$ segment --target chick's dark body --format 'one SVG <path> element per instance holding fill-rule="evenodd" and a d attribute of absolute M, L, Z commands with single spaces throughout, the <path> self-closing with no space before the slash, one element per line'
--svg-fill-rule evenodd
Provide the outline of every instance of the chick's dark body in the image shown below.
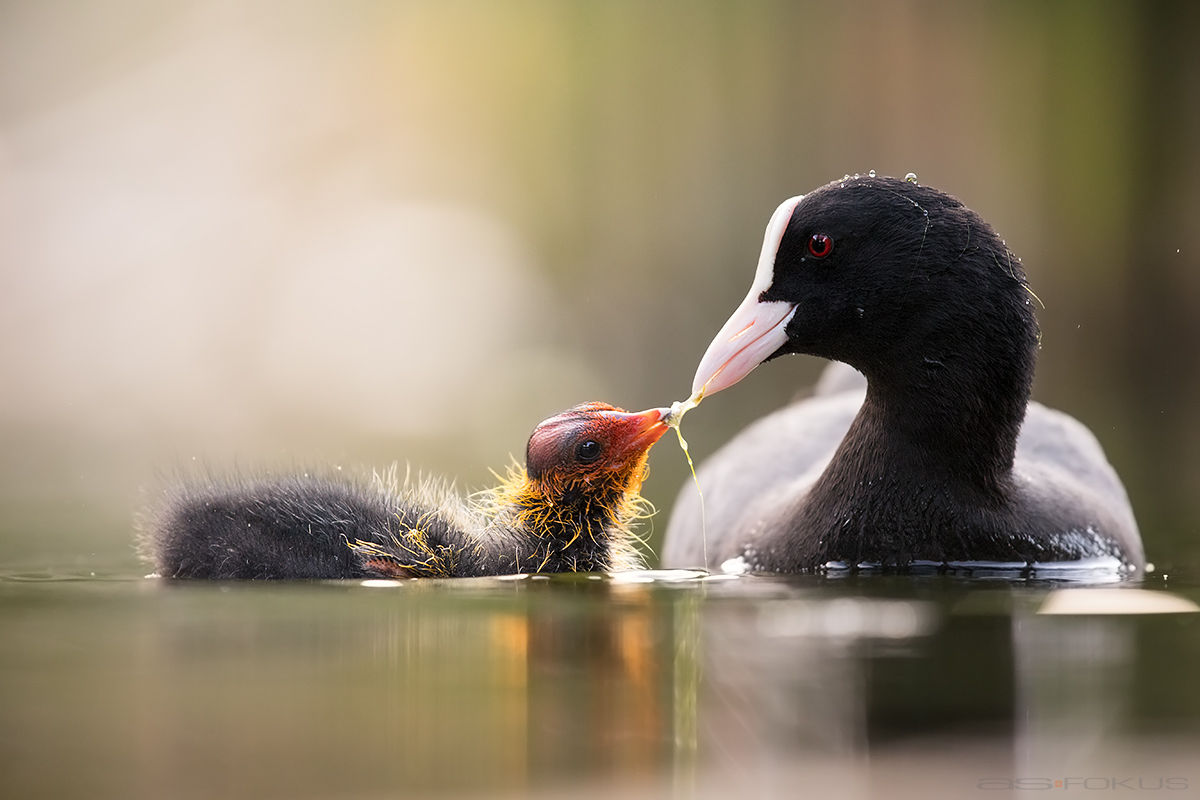
<path fill-rule="evenodd" d="M 163 577 L 209 579 L 297 579 L 463 577 L 534 572 L 595 571 L 635 567 L 641 563 L 632 529 L 641 509 L 639 491 L 649 450 L 665 429 L 663 408 L 633 414 L 602 404 L 584 404 L 541 423 L 531 436 L 527 454 L 528 469 L 516 467 L 498 487 L 464 499 L 436 481 L 397 481 L 394 471 L 360 481 L 342 476 L 303 474 L 251 479 L 229 478 L 180 481 L 168 488 L 142 521 L 142 552 Z"/>

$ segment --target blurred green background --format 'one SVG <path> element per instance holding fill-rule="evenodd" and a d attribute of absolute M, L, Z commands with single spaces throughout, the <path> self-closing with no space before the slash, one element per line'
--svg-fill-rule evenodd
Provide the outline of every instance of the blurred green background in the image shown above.
<path fill-rule="evenodd" d="M 0 4 L 0 566 L 15 570 L 127 572 L 136 567 L 129 541 L 141 487 L 194 462 L 248 469 L 406 462 L 479 488 L 522 447 L 538 420 L 575 403 L 599 398 L 635 410 L 684 398 L 702 350 L 747 289 L 767 219 L 779 201 L 851 172 L 913 173 L 982 213 L 1022 258 L 1045 309 L 1036 397 L 1090 424 L 1128 485 L 1151 559 L 1166 570 L 1200 562 L 1200 6 L 1192 2 L 357 2 L 252 0 L 30 0 Z M 820 363 L 799 357 L 770 364 L 687 418 L 692 453 L 698 458 L 815 379 Z M 673 441 L 656 448 L 646 494 L 658 505 L 657 537 L 688 471 Z"/>

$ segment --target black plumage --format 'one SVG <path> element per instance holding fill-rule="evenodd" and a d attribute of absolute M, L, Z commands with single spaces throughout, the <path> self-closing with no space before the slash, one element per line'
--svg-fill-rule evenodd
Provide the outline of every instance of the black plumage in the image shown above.
<path fill-rule="evenodd" d="M 806 353 L 850 364 L 866 376 L 866 388 L 852 380 L 776 412 L 751 426 L 700 467 L 699 478 L 708 511 L 708 552 L 715 562 L 739 558 L 752 570 L 807 571 L 831 563 L 893 567 L 971 562 L 1026 564 L 1108 558 L 1134 569 L 1145 564 L 1140 538 L 1124 489 L 1094 438 L 1078 421 L 1028 400 L 1039 339 L 1034 302 L 1020 261 L 985 221 L 955 198 L 910 180 L 855 175 L 784 203 L 770 223 L 752 291 L 710 346 L 697 372 L 695 390 L 721 391 L 764 361 L 790 353 Z M 668 566 L 698 564 L 704 552 L 698 503 L 685 485 L 668 530 L 663 559 Z"/>
<path fill-rule="evenodd" d="M 458 577 L 537 572 L 614 570 L 641 565 L 633 526 L 643 511 L 639 493 L 649 450 L 666 429 L 664 408 L 633 414 L 596 402 L 571 409 L 540 424 L 530 437 L 526 468 L 514 468 L 499 486 L 464 499 L 436 480 L 399 480 L 394 470 L 365 479 L 315 474 L 182 481 L 169 486 L 141 520 L 140 548 L 160 576 L 180 578 L 253 579 Z"/>

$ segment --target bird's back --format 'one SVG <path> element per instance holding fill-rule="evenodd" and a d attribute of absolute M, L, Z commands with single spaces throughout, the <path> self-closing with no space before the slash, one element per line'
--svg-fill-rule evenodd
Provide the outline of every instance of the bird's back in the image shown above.
<path fill-rule="evenodd" d="M 463 538 L 453 514 L 442 508 L 405 499 L 380 483 L 310 475 L 293 476 L 180 483 L 165 491 L 160 504 L 142 520 L 142 548 L 161 576 L 214 579 L 280 579 L 357 578 L 373 574 L 351 544 L 358 542 L 393 547 L 417 530 L 432 544 L 447 543 Z M 425 560 L 415 553 L 414 560 Z"/>

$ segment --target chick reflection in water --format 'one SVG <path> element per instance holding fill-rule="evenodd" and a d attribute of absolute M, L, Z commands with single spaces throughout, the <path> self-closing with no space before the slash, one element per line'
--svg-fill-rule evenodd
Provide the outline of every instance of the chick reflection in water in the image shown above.
<path fill-rule="evenodd" d="M 368 485 L 322 476 L 297 476 L 179 485 L 168 490 L 160 505 L 142 521 L 141 543 L 144 554 L 163 577 L 215 579 L 291 579 L 449 577 L 545 572 L 618 570 L 641 567 L 634 526 L 644 506 L 639 494 L 650 449 L 666 430 L 667 408 L 630 413 L 603 403 L 588 403 L 549 418 L 536 427 L 527 443 L 526 468 L 514 468 L 501 484 L 466 501 L 439 483 L 425 482 L 416 487 L 377 477 Z"/>

